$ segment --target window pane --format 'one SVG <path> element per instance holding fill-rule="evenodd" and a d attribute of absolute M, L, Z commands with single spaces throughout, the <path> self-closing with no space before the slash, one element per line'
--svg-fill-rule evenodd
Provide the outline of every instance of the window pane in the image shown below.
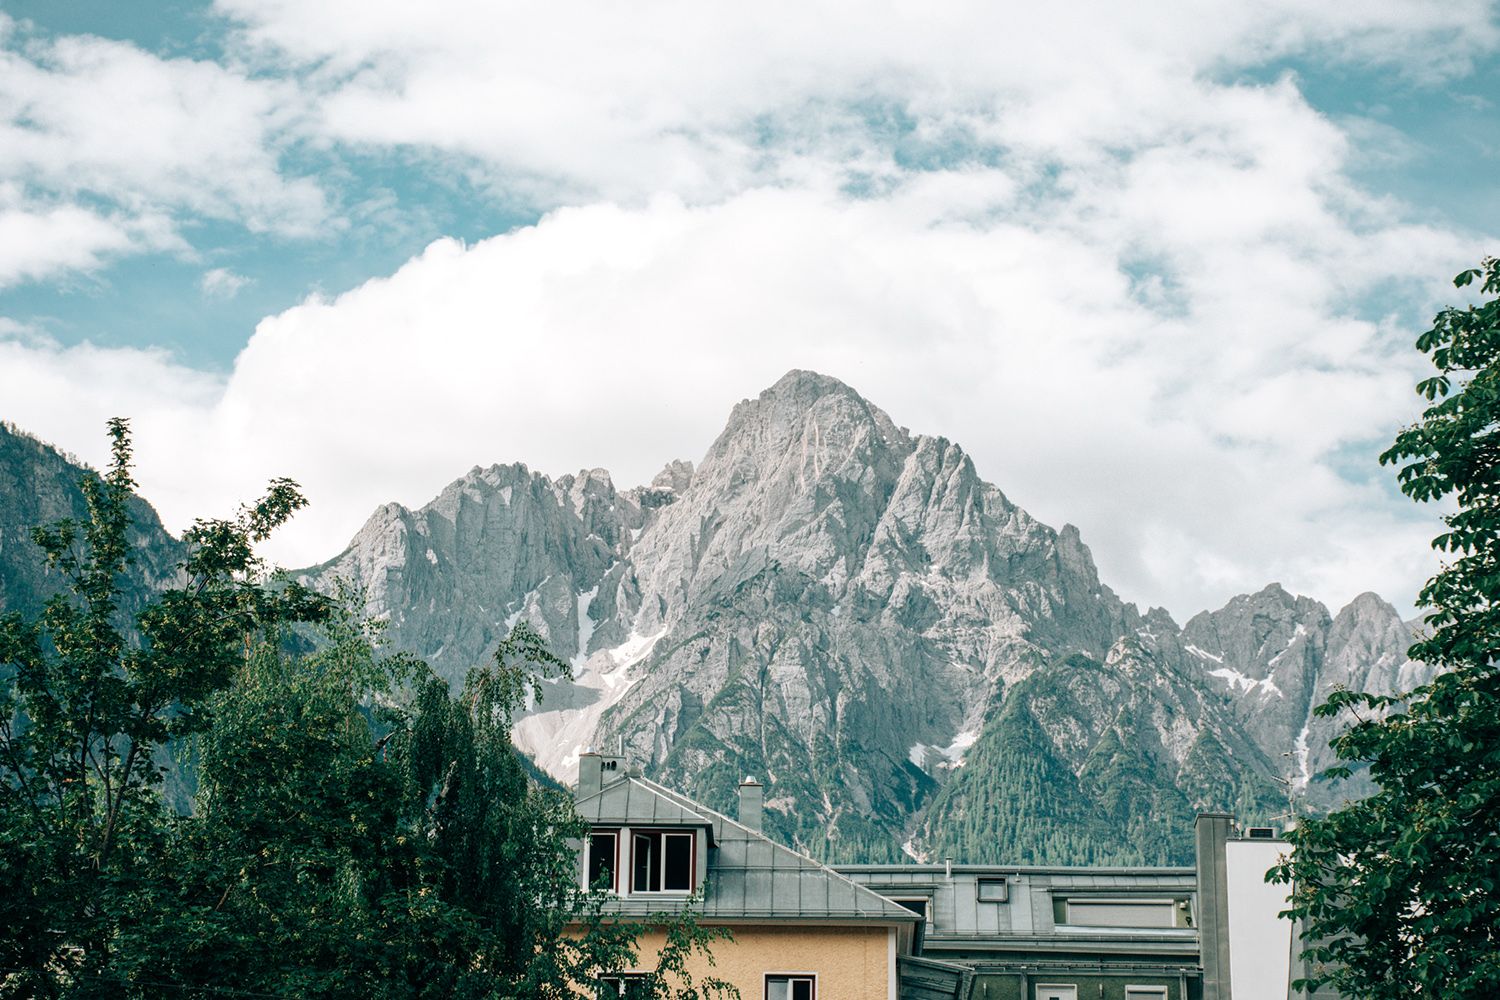
<path fill-rule="evenodd" d="M 1003 902 L 1007 901 L 1008 884 L 1005 878 L 980 878 L 977 883 L 977 898 L 982 901 Z"/>
<path fill-rule="evenodd" d="M 909 899 L 899 899 L 895 900 L 901 907 L 905 908 L 918 915 L 926 917 L 927 900 Z"/>
<path fill-rule="evenodd" d="M 1070 900 L 1067 904 L 1068 923 L 1079 925 L 1126 927 L 1171 927 L 1175 924 L 1171 902 L 1087 901 Z"/>
<path fill-rule="evenodd" d="M 616 888 L 614 874 L 616 854 L 616 836 L 612 834 L 595 834 L 590 837 L 588 879 L 590 887 L 597 886 L 603 878 L 607 888 L 612 890 Z"/>
<path fill-rule="evenodd" d="M 632 889 L 637 892 L 660 891 L 659 873 L 654 861 L 654 836 L 647 834 L 640 834 L 633 837 L 633 876 Z"/>
<path fill-rule="evenodd" d="M 791 1000 L 789 982 L 785 977 L 768 979 L 767 986 L 766 1000 Z"/>
<path fill-rule="evenodd" d="M 809 979 L 798 979 L 793 981 L 792 986 L 792 1000 L 813 1000 L 812 991 L 812 981 Z"/>
<path fill-rule="evenodd" d="M 692 887 L 692 869 L 693 835 L 668 834 L 664 836 L 665 866 L 663 884 L 663 889 L 675 891 L 690 891 Z"/>

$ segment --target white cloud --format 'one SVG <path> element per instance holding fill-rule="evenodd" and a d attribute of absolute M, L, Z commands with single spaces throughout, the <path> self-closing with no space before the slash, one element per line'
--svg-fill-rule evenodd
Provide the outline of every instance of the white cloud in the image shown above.
<path fill-rule="evenodd" d="M 157 226 L 110 217 L 72 205 L 49 207 L 14 207 L 6 205 L 0 195 L 0 288 L 25 281 L 50 277 L 59 272 L 96 270 L 108 258 L 146 246 L 177 245 L 177 241 Z"/>
<path fill-rule="evenodd" d="M 331 301 L 317 299 L 262 322 L 222 389 L 200 381 L 183 394 L 171 382 L 190 375 L 148 358 L 162 381 L 136 379 L 144 487 L 173 523 L 251 495 L 272 474 L 297 477 L 315 501 L 274 551 L 286 563 L 329 558 L 377 504 L 394 498 L 416 506 L 473 463 L 521 460 L 553 475 L 602 464 L 624 485 L 646 480 L 668 458 L 699 458 L 736 399 L 756 393 L 793 366 L 839 375 L 913 429 L 954 438 L 974 454 L 980 472 L 1046 521 L 1080 523 L 1107 579 L 1127 597 L 1190 612 L 1273 579 L 1338 603 L 1370 587 L 1405 602 L 1429 564 L 1421 541 L 1428 533 L 1386 489 L 1343 480 L 1330 466 L 1349 447 L 1370 451 L 1409 413 L 1415 359 L 1308 274 L 1342 271 L 1349 292 L 1386 280 L 1386 270 L 1353 260 L 1336 220 L 1312 218 L 1313 234 L 1284 244 L 1263 232 L 1230 278 L 1256 292 L 1221 301 L 1229 290 L 1208 288 L 1163 311 L 1137 298 L 1117 256 L 1144 238 L 1132 225 L 1134 180 L 1122 172 L 1115 216 L 1084 234 L 1030 219 L 982 226 L 951 216 L 943 178 L 930 176 L 890 197 L 851 203 L 833 194 L 759 189 L 706 208 L 662 198 L 633 211 L 606 204 L 558 211 L 537 226 L 470 246 L 441 240 L 397 272 Z M 1472 248 L 1435 237 L 1409 265 L 1429 273 Z M 1010 185 L 965 174 L 951 179 L 951 192 L 989 191 L 1003 202 Z M 1209 315 L 1236 308 L 1234 345 L 1197 319 L 1200 302 Z M 55 407 L 45 399 L 5 415 L 30 428 Z M 1172 258 L 1185 236 L 1164 224 L 1150 253 Z M 3 367 L 25 383 L 26 358 L 17 356 Z M 35 356 L 66 372 L 55 351 Z M 82 450 L 73 432 L 55 439 Z"/>
<path fill-rule="evenodd" d="M 252 77 L 212 62 L 161 58 L 124 43 L 82 35 L 17 44 L 13 28 L 0 39 L 11 42 L 0 53 L 0 176 L 55 192 L 101 196 L 123 204 L 142 204 L 242 222 L 253 230 L 305 233 L 325 219 L 326 207 L 321 190 L 312 179 L 282 176 L 277 152 L 300 115 L 301 102 L 292 84 Z"/>
<path fill-rule="evenodd" d="M 183 224 L 208 219 L 235 221 L 252 231 L 291 236 L 310 236 L 328 221 L 329 207 L 317 181 L 284 173 L 280 154 L 296 139 L 302 96 L 294 83 L 258 77 L 208 61 L 161 58 L 124 43 L 82 35 L 40 41 L 26 36 L 14 22 L 0 14 L 0 283 L 44 278 L 69 270 L 92 271 L 108 260 L 125 254 L 165 250 L 190 255 Z"/>
<path fill-rule="evenodd" d="M 251 283 L 252 279 L 238 274 L 227 268 L 213 268 L 204 272 L 200 279 L 200 288 L 204 295 L 213 298 L 233 298 L 242 288 Z"/>
<path fill-rule="evenodd" d="M 556 197 L 571 190 L 612 198 L 642 197 L 666 189 L 695 201 L 817 170 L 889 164 L 890 128 L 870 129 L 864 115 L 905 116 L 914 137 L 995 145 L 1015 156 L 1086 162 L 1171 139 L 1182 96 L 1211 79 L 1288 56 L 1381 63 L 1431 79 L 1463 72 L 1472 56 L 1497 44 L 1493 12 L 1485 0 L 1447 4 L 1389 2 L 1331 7 L 1295 2 L 1024 5 L 981 2 L 885 6 L 877 13 L 850 3 L 769 2 L 691 11 L 675 3 L 559 3 L 520 8 L 469 0 L 449 0 L 416 6 L 355 0 L 218 0 L 217 8 L 239 22 L 253 60 L 301 69 L 317 92 L 320 127 L 333 140 L 377 147 L 415 146 L 468 155 L 499 170 L 506 183 Z"/>

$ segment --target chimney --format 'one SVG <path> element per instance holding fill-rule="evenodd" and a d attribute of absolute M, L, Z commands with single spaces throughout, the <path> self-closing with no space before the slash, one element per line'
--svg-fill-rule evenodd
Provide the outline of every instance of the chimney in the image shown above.
<path fill-rule="evenodd" d="M 1231 815 L 1220 813 L 1204 813 L 1197 816 L 1195 823 L 1197 894 L 1197 909 L 1196 922 L 1199 933 L 1201 962 L 1203 969 L 1203 1000 L 1231 1000 L 1226 847 L 1232 821 Z"/>
<path fill-rule="evenodd" d="M 602 755 L 591 749 L 581 752 L 579 759 L 578 780 L 574 800 L 581 801 L 600 791 L 602 786 Z"/>
<path fill-rule="evenodd" d="M 575 801 L 581 801 L 598 792 L 605 786 L 627 775 L 623 757 L 606 755 L 590 748 L 582 752 L 579 757 L 578 783 L 575 793 Z"/>
<path fill-rule="evenodd" d="M 741 825 L 757 833 L 761 832 L 764 790 L 762 785 L 752 777 L 746 777 L 739 785 L 738 821 Z"/>

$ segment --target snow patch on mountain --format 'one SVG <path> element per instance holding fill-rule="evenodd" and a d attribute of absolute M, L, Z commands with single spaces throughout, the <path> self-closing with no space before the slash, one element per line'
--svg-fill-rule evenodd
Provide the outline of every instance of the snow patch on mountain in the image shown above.
<path fill-rule="evenodd" d="M 1204 659 L 1210 660 L 1221 664 L 1224 662 L 1223 657 L 1208 652 L 1189 642 L 1183 647 L 1186 651 Z"/>
<path fill-rule="evenodd" d="M 1298 772 L 1293 779 L 1293 789 L 1299 791 L 1304 790 L 1310 782 L 1311 778 L 1308 739 L 1310 731 L 1310 722 L 1304 725 L 1296 739 L 1294 746 L 1294 758 L 1297 765 Z"/>
<path fill-rule="evenodd" d="M 597 652 L 582 661 L 582 669 L 573 680 L 574 700 L 588 702 L 581 706 L 528 714 L 514 725 L 513 738 L 519 748 L 530 755 L 541 768 L 563 783 L 570 784 L 576 781 L 579 756 L 590 745 L 603 713 L 618 702 L 638 679 L 632 668 L 648 657 L 666 629 L 650 634 L 634 632 L 619 646 Z M 592 602 L 596 589 L 579 597 L 580 610 L 586 612 L 585 601 Z"/>
<path fill-rule="evenodd" d="M 1248 693 L 1255 690 L 1260 689 L 1263 696 L 1275 695 L 1279 697 L 1284 696 L 1284 692 L 1279 688 L 1271 677 L 1260 679 L 1252 678 L 1233 668 L 1225 668 L 1209 671 L 1209 675 L 1225 680 L 1231 688 Z"/>

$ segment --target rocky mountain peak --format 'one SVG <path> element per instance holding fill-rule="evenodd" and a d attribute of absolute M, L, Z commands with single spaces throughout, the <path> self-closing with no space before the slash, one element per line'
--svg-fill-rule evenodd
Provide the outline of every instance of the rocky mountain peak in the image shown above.
<path fill-rule="evenodd" d="M 1043 525 L 985 480 L 961 446 L 940 436 L 912 435 L 838 379 L 795 370 L 754 399 L 741 402 L 699 466 L 671 461 L 648 485 L 620 491 L 603 468 L 550 478 L 519 463 L 472 468 L 419 510 L 392 503 L 379 507 L 341 555 L 303 575 L 330 590 L 336 576 L 364 586 L 368 611 L 389 616 L 388 638 L 457 683 L 522 619 L 574 668 L 517 722 L 515 741 L 553 775 L 568 781 L 581 747 L 623 741 L 648 773 L 725 809 L 742 774 L 765 776 L 767 830 L 818 854 L 877 860 L 935 852 L 983 863 L 1158 863 L 1190 857 L 1193 811 L 1232 807 L 1261 820 L 1287 808 L 1287 786 L 1317 808 L 1358 787 L 1315 782 L 1340 722 L 1311 716 L 1335 684 L 1384 693 L 1408 690 L 1432 674 L 1406 658 L 1410 629 L 1384 600 L 1365 593 L 1337 614 L 1274 583 L 1178 625 L 1160 608 L 1141 615 L 1106 587 L 1077 527 Z M 0 430 L 0 610 L 45 593 L 26 530 L 39 521 L 80 510 L 74 469 L 47 448 Z M 162 570 L 174 565 L 170 538 L 150 545 Z"/>
<path fill-rule="evenodd" d="M 893 423 L 887 415 L 839 380 L 808 371 L 791 371 L 757 398 L 736 404 L 722 433 L 710 448 L 694 477 L 695 483 L 717 493 L 738 492 L 759 482 L 775 483 L 796 494 L 828 479 L 863 479 L 870 466 L 891 466 L 911 451 L 910 437 Z"/>
<path fill-rule="evenodd" d="M 456 680 L 520 619 L 532 623 L 575 670 L 516 726 L 517 743 L 553 774 L 567 781 L 582 746 L 621 740 L 650 773 L 721 806 L 743 773 L 766 775 L 768 827 L 818 853 L 876 857 L 903 841 L 911 852 L 947 843 L 979 860 L 1000 860 L 995 843 L 952 842 L 950 815 L 975 829 L 998 822 L 1028 795 L 1037 822 L 1014 829 L 1036 847 L 1053 840 L 1052 801 L 1069 801 L 1079 824 L 1127 833 L 1109 848 L 1116 858 L 1159 835 L 1156 816 L 1176 817 L 1189 830 L 1192 810 L 1248 801 L 1286 806 L 1276 776 L 1306 785 L 1328 734 L 1308 714 L 1331 675 L 1384 684 L 1405 676 L 1402 626 L 1384 602 L 1361 597 L 1334 622 L 1323 605 L 1273 584 L 1178 625 L 1160 608 L 1141 615 L 1106 587 L 1077 527 L 1042 525 L 983 478 L 961 446 L 940 436 L 912 435 L 844 382 L 795 370 L 756 397 L 739 403 L 700 463 L 671 462 L 647 485 L 620 492 L 603 469 L 552 479 L 518 465 L 476 469 L 419 511 L 387 508 L 379 538 L 361 538 L 326 571 L 359 577 L 392 613 L 392 637 Z"/>
<path fill-rule="evenodd" d="M 694 465 L 691 461 L 679 460 L 672 460 L 651 481 L 651 487 L 657 489 L 666 489 L 680 495 L 686 491 L 691 484 L 694 473 Z"/>

